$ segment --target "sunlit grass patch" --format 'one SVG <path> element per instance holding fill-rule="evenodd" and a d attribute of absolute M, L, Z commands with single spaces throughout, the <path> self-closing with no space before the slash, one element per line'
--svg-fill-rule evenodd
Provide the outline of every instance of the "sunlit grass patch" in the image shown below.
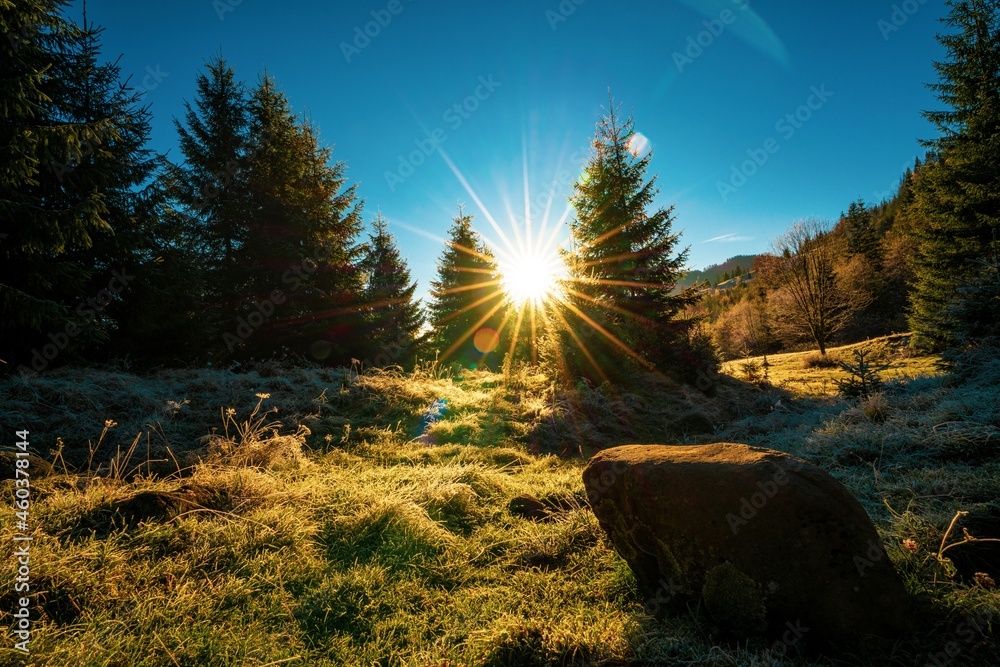
<path fill-rule="evenodd" d="M 836 362 L 848 359 L 852 350 L 872 343 L 860 343 L 829 349 L 824 357 L 817 352 L 794 352 L 750 358 L 755 364 L 762 365 L 766 362 L 769 380 L 772 385 L 786 389 L 798 396 L 818 397 L 835 395 L 838 390 L 835 380 L 848 378 L 848 373 L 838 366 Z M 943 372 L 940 365 L 941 359 L 939 355 L 911 355 L 908 349 L 899 347 L 902 336 L 891 336 L 880 340 L 884 344 L 889 343 L 891 368 L 882 374 L 884 380 L 907 381 L 918 378 L 940 376 Z M 740 367 L 746 360 L 736 360 L 723 363 L 722 372 L 741 378 Z"/>

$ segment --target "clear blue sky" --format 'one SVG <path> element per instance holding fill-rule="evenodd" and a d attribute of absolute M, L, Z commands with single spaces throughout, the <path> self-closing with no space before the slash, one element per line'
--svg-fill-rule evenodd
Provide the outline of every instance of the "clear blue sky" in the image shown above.
<path fill-rule="evenodd" d="M 498 238 L 469 188 L 511 239 L 511 212 L 523 228 L 525 182 L 533 199 L 555 189 L 549 229 L 561 217 L 583 154 L 610 89 L 650 143 L 661 192 L 658 203 L 674 205 L 692 267 L 702 267 L 741 253 L 761 251 L 794 220 L 812 215 L 833 220 L 857 197 L 876 202 L 893 189 L 905 166 L 922 152 L 917 140 L 934 134 L 919 112 L 939 105 L 924 85 L 936 78 L 931 62 L 944 54 L 934 38 L 946 9 L 943 0 L 800 2 L 770 0 L 548 1 L 367 0 L 346 2 L 237 0 L 175 0 L 164 2 L 89 0 L 89 19 L 105 27 L 105 56 L 118 57 L 136 85 L 150 85 L 146 98 L 154 114 L 153 146 L 179 161 L 172 120 L 193 97 L 196 72 L 219 49 L 248 84 L 266 67 L 298 110 L 309 115 L 359 188 L 368 221 L 379 208 L 387 216 L 423 294 L 428 288 L 445 233 L 461 201 L 476 215 L 478 229 L 497 242 Z M 399 163 L 431 135 L 442 144 L 401 182 L 386 173 L 409 174 Z M 745 183 L 732 173 L 755 154 L 762 166 L 747 165 Z M 368 45 L 355 32 L 380 17 L 386 25 L 370 24 Z M 532 219 L 536 231 L 546 207 L 540 205 Z"/>

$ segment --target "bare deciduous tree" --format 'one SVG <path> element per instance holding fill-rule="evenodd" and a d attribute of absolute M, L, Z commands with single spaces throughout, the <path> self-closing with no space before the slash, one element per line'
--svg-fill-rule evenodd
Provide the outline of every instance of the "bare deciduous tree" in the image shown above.
<path fill-rule="evenodd" d="M 776 239 L 772 246 L 773 255 L 759 263 L 762 280 L 772 288 L 772 303 L 779 325 L 785 332 L 812 338 L 824 356 L 831 337 L 849 323 L 853 315 L 871 302 L 871 293 L 863 289 L 850 288 L 839 274 L 837 263 L 838 253 L 827 224 L 817 220 L 804 220 L 793 224 L 788 231 Z"/>

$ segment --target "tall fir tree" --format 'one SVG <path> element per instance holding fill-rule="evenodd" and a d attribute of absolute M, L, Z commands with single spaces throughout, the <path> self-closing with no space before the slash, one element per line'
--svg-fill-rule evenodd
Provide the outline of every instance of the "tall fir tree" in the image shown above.
<path fill-rule="evenodd" d="M 108 271 L 120 270 L 142 243 L 141 235 L 132 228 L 148 223 L 150 209 L 137 189 L 151 177 L 157 160 L 144 147 L 148 134 L 148 115 L 118 79 L 120 72 L 115 64 L 100 64 L 99 29 L 74 24 L 63 15 L 68 3 L 55 0 L 31 0 L 0 6 L 0 77 L 5 83 L 0 94 L 0 347 L 9 361 L 24 361 L 22 368 L 42 369 L 86 343 L 106 339 L 115 325 L 109 310 L 124 287 L 121 276 L 113 285 Z"/>
<path fill-rule="evenodd" d="M 373 231 L 364 247 L 360 265 L 365 278 L 364 302 L 366 306 L 366 341 L 368 345 L 368 357 L 372 364 L 379 366 L 394 364 L 402 365 L 411 362 L 419 351 L 425 335 L 423 331 L 425 319 L 419 300 L 415 299 L 417 283 L 411 280 L 410 272 L 398 249 L 394 236 L 389 232 L 387 220 L 379 212 L 373 223 Z"/>
<path fill-rule="evenodd" d="M 914 187 L 915 204 L 921 219 L 910 227 L 917 246 L 914 262 L 915 283 L 911 298 L 910 325 L 921 341 L 937 344 L 953 343 L 979 327 L 996 328 L 1000 311 L 974 303 L 961 303 L 988 297 L 989 292 L 973 289 L 984 277 L 984 270 L 994 253 L 994 233 L 1000 225 L 1000 0 L 962 0 L 949 3 L 950 13 L 943 21 L 952 31 L 937 37 L 948 53 L 945 61 L 934 63 L 941 80 L 930 86 L 947 109 L 924 113 L 940 132 L 940 137 L 928 143 L 938 155 L 917 172 Z"/>
<path fill-rule="evenodd" d="M 244 275 L 237 263 L 237 254 L 248 239 L 248 209 L 246 175 L 249 138 L 249 101 L 245 86 L 238 80 L 232 67 L 220 56 L 208 61 L 205 72 L 199 73 L 196 80 L 196 95 L 193 105 L 186 101 L 184 120 L 175 120 L 183 163 L 169 168 L 167 185 L 174 207 L 171 217 L 187 229 L 177 240 L 186 242 L 176 255 L 197 258 L 196 264 L 191 267 L 197 276 L 194 280 L 204 286 L 198 328 L 207 348 L 231 329 L 241 304 L 239 296 L 245 291 Z"/>
<path fill-rule="evenodd" d="M 320 145 L 315 127 L 295 116 L 286 97 L 278 89 L 273 79 L 265 74 L 253 92 L 249 108 L 251 139 L 246 166 L 246 185 L 248 198 L 247 237 L 236 258 L 245 282 L 243 312 L 245 322 L 256 312 L 264 314 L 264 322 L 241 345 L 242 353 L 268 354 L 282 346 L 327 362 L 344 363 L 357 353 L 363 343 L 362 282 L 358 263 L 361 247 L 357 240 L 363 224 L 355 185 L 347 185 L 346 166 L 343 162 L 331 163 L 332 149 Z M 235 351 L 231 333 L 227 335 L 230 351 Z"/>
<path fill-rule="evenodd" d="M 102 29 L 88 24 L 84 2 L 85 39 L 78 63 L 83 76 L 69 83 L 80 102 L 77 113 L 87 123 L 110 117 L 118 131 L 113 139 L 86 154 L 76 163 L 55 165 L 58 176 L 84 193 L 95 189 L 102 193 L 111 231 L 94 234 L 93 246 L 70 254 L 90 269 L 91 279 L 85 292 L 99 295 L 110 283 L 122 287 L 100 314 L 111 331 L 111 340 L 103 354 L 127 355 L 134 359 L 155 360 L 177 356 L 191 344 L 191 312 L 193 306 L 188 262 L 167 263 L 174 230 L 165 220 L 165 192 L 159 180 L 165 166 L 164 158 L 149 148 L 151 113 L 145 102 L 145 91 L 133 89 L 128 80 L 123 81 L 118 62 L 100 62 Z M 73 182 L 77 173 L 100 173 L 100 181 Z M 187 309 L 176 307 L 185 302 Z"/>
<path fill-rule="evenodd" d="M 500 338 L 503 326 L 505 301 L 500 286 L 497 261 L 485 243 L 472 227 L 473 216 L 465 214 L 461 207 L 450 228 L 446 248 L 438 263 L 437 278 L 431 282 L 431 301 L 429 309 L 432 328 L 431 344 L 436 348 L 441 362 L 456 361 L 469 368 L 498 368 L 501 362 L 502 346 Z"/>
<path fill-rule="evenodd" d="M 647 178 L 652 152 L 644 151 L 641 139 L 635 134 L 633 117 L 622 118 L 612 99 L 607 115 L 599 120 L 590 158 L 570 200 L 575 215 L 570 224 L 572 248 L 568 258 L 572 281 L 566 290 L 566 331 L 559 338 L 558 355 L 569 364 L 568 373 L 604 378 L 612 369 L 639 366 L 664 369 L 677 366 L 678 354 L 685 357 L 688 323 L 678 317 L 683 309 L 696 300 L 694 289 L 674 292 L 686 264 L 687 249 L 678 251 L 679 235 L 673 231 L 673 207 L 649 210 L 658 192 L 655 176 Z"/>

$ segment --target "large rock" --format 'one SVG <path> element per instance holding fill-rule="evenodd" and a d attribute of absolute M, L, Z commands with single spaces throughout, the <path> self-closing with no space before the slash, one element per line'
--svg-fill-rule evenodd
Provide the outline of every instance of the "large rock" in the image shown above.
<path fill-rule="evenodd" d="M 861 505 L 843 486 L 819 468 L 783 453 L 739 444 L 723 443 L 698 446 L 627 446 L 606 450 L 593 457 L 582 474 L 590 502 L 600 523 L 635 574 L 650 611 L 699 601 L 721 627 L 741 635 L 761 632 L 794 639 L 839 640 L 867 634 L 911 632 L 910 600 L 884 549 L 876 530 Z"/>

